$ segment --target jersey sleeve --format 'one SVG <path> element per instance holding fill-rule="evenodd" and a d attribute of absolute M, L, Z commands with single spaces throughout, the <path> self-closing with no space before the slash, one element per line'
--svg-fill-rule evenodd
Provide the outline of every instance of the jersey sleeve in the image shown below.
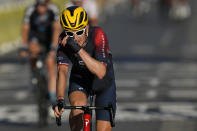
<path fill-rule="evenodd" d="M 62 46 L 61 46 L 60 42 L 61 43 L 65 35 L 63 34 L 65 33 L 61 33 L 59 37 L 58 43 L 57 58 L 57 65 L 69 65 L 70 61 L 66 53 L 66 48 Z"/>
<path fill-rule="evenodd" d="M 35 6 L 31 5 L 33 6 L 30 6 L 26 8 L 24 17 L 23 22 L 25 24 L 29 24 L 30 22 L 30 18 L 32 14 L 35 9 Z"/>
<path fill-rule="evenodd" d="M 59 21 L 59 11 L 58 7 L 54 4 L 50 4 L 49 9 L 51 9 L 54 14 L 54 21 Z"/>
<path fill-rule="evenodd" d="M 94 43 L 95 45 L 95 58 L 100 61 L 106 63 L 107 63 L 107 62 L 109 58 L 109 51 L 110 53 L 109 48 L 107 37 L 106 35 L 101 28 L 96 28 L 95 31 Z"/>

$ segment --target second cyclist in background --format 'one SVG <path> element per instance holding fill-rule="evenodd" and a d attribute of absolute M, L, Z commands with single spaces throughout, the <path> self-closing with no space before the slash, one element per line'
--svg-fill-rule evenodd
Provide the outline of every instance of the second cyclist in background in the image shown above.
<path fill-rule="evenodd" d="M 98 24 L 98 10 L 97 5 L 95 0 L 72 0 L 65 5 L 66 8 L 74 5 L 82 7 L 85 9 L 89 17 L 89 23 L 93 26 L 97 26 Z"/>
<path fill-rule="evenodd" d="M 158 3 L 159 1 L 161 5 L 167 7 L 169 10 L 169 18 L 173 19 L 174 20 L 183 20 L 189 18 L 191 15 L 191 8 L 189 4 L 189 0 L 158 0 Z M 142 16 L 147 13 L 148 13 L 151 8 L 151 3 L 152 3 L 156 0 L 130 0 L 132 5 L 132 15 L 135 16 Z"/>
<path fill-rule="evenodd" d="M 189 0 L 164 0 L 162 1 L 167 2 L 169 9 L 169 17 L 175 20 L 183 20 L 189 18 L 191 15 L 191 8 L 189 2 Z"/>
<path fill-rule="evenodd" d="M 27 56 L 27 55 L 29 51 L 30 57 L 30 64 L 32 72 L 32 76 L 34 71 L 35 66 L 35 62 L 41 50 L 41 46 L 45 48 L 46 50 L 47 55 L 46 62 L 47 68 L 48 84 L 49 98 L 52 104 L 56 99 L 56 67 L 55 63 L 56 52 L 58 37 L 60 32 L 59 15 L 59 10 L 56 5 L 51 4 L 49 0 L 36 0 L 35 4 L 32 5 L 27 8 L 25 14 L 22 27 L 22 37 L 23 47 L 21 51 L 20 50 L 20 55 L 23 57 Z"/>

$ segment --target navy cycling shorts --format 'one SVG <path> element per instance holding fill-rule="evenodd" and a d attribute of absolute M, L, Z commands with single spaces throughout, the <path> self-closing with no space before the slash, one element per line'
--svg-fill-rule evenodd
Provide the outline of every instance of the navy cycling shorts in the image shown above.
<path fill-rule="evenodd" d="M 114 110 L 114 114 L 115 116 L 116 108 L 116 90 L 115 83 L 114 81 L 110 88 L 107 89 L 101 93 L 97 94 L 96 93 L 95 106 L 108 106 L 108 103 L 111 102 L 113 106 Z M 89 93 L 90 92 L 87 88 L 83 87 L 78 84 L 74 82 L 71 82 L 69 86 L 68 95 L 71 93 L 75 91 L 81 91 L 86 94 L 86 95 L 88 99 Z M 110 121 L 110 114 L 108 110 L 96 110 L 96 120 Z"/>

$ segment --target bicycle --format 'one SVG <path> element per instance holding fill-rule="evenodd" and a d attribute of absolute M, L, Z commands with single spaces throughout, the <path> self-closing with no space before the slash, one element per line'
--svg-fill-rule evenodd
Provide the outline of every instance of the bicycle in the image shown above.
<path fill-rule="evenodd" d="M 92 110 L 108 110 L 110 114 L 110 122 L 112 127 L 115 127 L 115 121 L 114 117 L 115 119 L 114 110 L 112 104 L 113 103 L 108 103 L 108 106 L 104 107 L 105 106 L 93 106 L 94 97 L 95 95 L 94 93 L 90 93 L 90 106 L 65 106 L 62 104 L 60 105 L 58 109 L 61 110 L 62 108 L 67 109 L 79 109 L 84 111 L 83 118 L 83 131 L 92 131 Z M 62 125 L 61 120 L 61 116 L 58 118 L 56 118 L 56 122 L 57 126 L 61 126 Z"/>
<path fill-rule="evenodd" d="M 35 64 L 34 79 L 36 80 L 35 89 L 36 100 L 38 105 L 38 122 L 40 127 L 46 126 L 48 122 L 48 110 L 49 102 L 47 84 L 46 70 L 44 62 L 46 57 L 47 56 L 43 53 L 40 53 L 37 58 Z"/>
<path fill-rule="evenodd" d="M 46 49 L 44 46 L 40 45 L 41 52 L 38 55 L 35 59 L 31 61 L 31 67 L 32 73 L 31 84 L 33 91 L 34 94 L 36 98 L 36 102 L 38 106 L 38 123 L 40 127 L 46 126 L 48 123 L 47 118 L 48 120 L 48 116 L 49 98 L 47 84 L 47 79 L 46 72 L 45 61 L 47 56 Z M 23 47 L 19 49 L 19 52 L 23 51 L 27 51 L 27 56 L 23 57 L 22 56 L 21 63 L 24 63 L 23 64 L 28 62 L 29 64 L 29 60 L 28 57 L 30 57 L 30 53 L 28 49 Z"/>
<path fill-rule="evenodd" d="M 32 69 L 31 73 L 32 71 L 31 85 L 33 89 L 34 90 L 32 90 L 36 98 L 36 102 L 38 106 L 38 123 L 40 127 L 43 127 L 47 125 L 48 121 L 48 113 L 49 99 L 47 85 L 47 80 L 46 73 L 45 62 L 44 62 L 46 58 L 46 50 L 43 46 L 39 46 L 41 47 L 41 51 L 38 55 L 38 56 L 35 60 L 31 65 L 33 69 Z M 23 47 L 18 50 L 19 52 L 24 50 L 25 51 L 27 52 L 27 56 L 20 59 L 20 63 L 25 64 L 25 63 L 29 63 L 29 59 L 28 58 L 30 55 L 29 51 L 28 53 L 28 48 L 25 48 Z"/>

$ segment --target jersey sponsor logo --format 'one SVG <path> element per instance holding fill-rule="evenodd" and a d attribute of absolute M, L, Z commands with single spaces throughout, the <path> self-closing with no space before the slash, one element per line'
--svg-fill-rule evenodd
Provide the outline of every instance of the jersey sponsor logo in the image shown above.
<path fill-rule="evenodd" d="M 77 88 L 80 90 L 83 90 L 83 88 L 81 87 Z"/>
<path fill-rule="evenodd" d="M 63 60 L 63 57 L 60 56 L 56 58 L 59 60 Z"/>

